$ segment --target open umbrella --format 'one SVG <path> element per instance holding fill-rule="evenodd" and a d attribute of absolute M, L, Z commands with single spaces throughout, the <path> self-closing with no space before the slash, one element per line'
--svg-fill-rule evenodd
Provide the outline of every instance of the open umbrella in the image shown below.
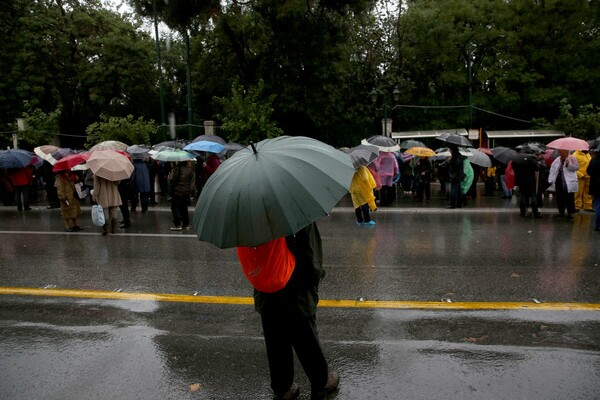
<path fill-rule="evenodd" d="M 217 154 L 222 152 L 226 149 L 225 145 L 216 142 L 204 140 L 202 141 L 192 142 L 184 147 L 183 150 L 190 151 L 201 151 L 213 153 Z"/>
<path fill-rule="evenodd" d="M 468 150 L 470 154 L 467 157 L 471 163 L 482 167 L 491 167 L 492 163 L 490 157 L 486 154 L 477 149 L 472 148 Z"/>
<path fill-rule="evenodd" d="M 429 157 L 436 156 L 436 152 L 426 147 L 412 147 L 408 149 L 407 148 L 406 153 L 411 154 L 415 156 L 422 157 Z"/>
<path fill-rule="evenodd" d="M 205 135 L 200 135 L 193 139 L 192 143 L 204 141 L 207 141 L 220 144 L 224 146 L 225 146 L 227 142 L 222 138 L 219 136 L 215 135 L 211 135 L 203 134 Z"/>
<path fill-rule="evenodd" d="M 506 164 L 516 158 L 517 154 L 516 151 L 510 148 L 506 147 L 496 147 L 492 148 L 492 154 L 495 159 L 500 162 L 504 164 Z"/>
<path fill-rule="evenodd" d="M 29 166 L 32 161 L 34 157 L 34 154 L 25 150 L 17 149 L 11 149 L 7 150 L 0 150 L 0 168 L 5 168 L 9 169 L 22 168 Z"/>
<path fill-rule="evenodd" d="M 97 144 L 90 148 L 90 151 L 105 150 L 126 150 L 129 146 L 126 144 L 122 142 L 113 140 L 107 140 L 109 141 L 104 141 Z"/>
<path fill-rule="evenodd" d="M 178 162 L 182 161 L 195 160 L 196 156 L 186 151 L 179 149 L 166 147 L 151 155 L 151 158 L 161 161 L 170 162 Z"/>
<path fill-rule="evenodd" d="M 225 156 L 230 157 L 238 151 L 241 150 L 246 147 L 238 143 L 232 142 L 230 142 L 225 145 Z"/>
<path fill-rule="evenodd" d="M 145 145 L 132 145 L 127 148 L 126 151 L 131 157 L 133 159 L 143 159 L 149 156 L 149 153 L 150 149 Z"/>
<path fill-rule="evenodd" d="M 69 148 L 58 148 L 49 155 L 47 159 L 52 165 L 55 165 L 57 161 L 65 157 L 76 153 L 77 152 Z"/>
<path fill-rule="evenodd" d="M 175 140 L 165 141 L 152 146 L 152 150 L 158 151 L 166 147 L 169 148 L 183 149 L 190 142 L 189 141 L 179 139 Z"/>
<path fill-rule="evenodd" d="M 89 153 L 75 153 L 62 158 L 55 163 L 52 172 L 56 172 L 64 170 L 69 170 L 78 165 L 83 163 L 87 161 L 91 154 Z"/>
<path fill-rule="evenodd" d="M 33 150 L 36 155 L 44 160 L 49 161 L 50 163 L 49 157 L 51 157 L 52 152 L 53 152 L 59 149 L 59 147 L 52 145 L 44 145 L 36 147 Z"/>
<path fill-rule="evenodd" d="M 589 144 L 584 140 L 576 138 L 570 137 L 564 137 L 554 140 L 546 145 L 548 147 L 560 150 L 567 150 L 571 151 L 580 150 L 589 150 Z"/>
<path fill-rule="evenodd" d="M 427 147 L 423 142 L 416 140 L 412 139 L 408 139 L 403 141 L 399 144 L 400 148 L 406 150 L 415 147 Z"/>
<path fill-rule="evenodd" d="M 312 138 L 283 136 L 265 140 L 239 151 L 230 158 L 224 161 L 206 183 L 197 202 L 193 225 L 199 239 L 223 248 L 242 246 L 256 246 L 278 238 L 296 233 L 305 226 L 328 214 L 343 196 L 347 194 L 355 170 L 347 155 L 326 144 Z"/>
<path fill-rule="evenodd" d="M 437 137 L 436 138 L 436 139 L 459 146 L 466 147 L 472 147 L 472 143 L 464 136 L 460 135 L 456 133 L 443 133 Z"/>
<path fill-rule="evenodd" d="M 116 151 L 112 150 L 99 150 L 97 151 L 93 151 L 86 162 L 93 174 L 111 181 L 118 181 L 128 179 L 131 175 L 134 169 L 133 165 L 127 156 Z"/>
<path fill-rule="evenodd" d="M 451 156 L 451 152 L 449 148 L 447 147 L 442 147 L 444 148 L 439 148 L 435 150 L 436 155 L 432 158 L 433 160 L 438 161 L 443 160 Z M 471 154 L 470 150 L 465 149 L 463 148 L 459 148 L 459 153 L 463 156 L 467 157 Z"/>
<path fill-rule="evenodd" d="M 375 135 L 361 141 L 361 144 L 368 145 L 373 145 L 379 148 L 379 151 L 384 152 L 392 152 L 400 150 L 400 146 L 392 139 L 386 136 L 380 135 Z"/>
<path fill-rule="evenodd" d="M 368 165 L 376 159 L 379 153 L 378 147 L 370 145 L 362 145 L 362 144 L 352 148 L 342 151 L 347 154 L 355 168 Z"/>

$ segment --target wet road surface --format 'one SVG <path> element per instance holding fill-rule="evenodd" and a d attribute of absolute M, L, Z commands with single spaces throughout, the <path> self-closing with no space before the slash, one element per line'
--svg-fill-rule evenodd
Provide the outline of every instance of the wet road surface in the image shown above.
<path fill-rule="evenodd" d="M 442 199 L 420 206 L 401 198 L 395 206 L 374 212 L 375 228 L 354 225 L 354 214 L 346 198 L 331 215 L 317 222 L 323 238 L 326 275 L 321 287 L 322 302 L 318 316 L 320 337 L 331 366 L 340 372 L 342 382 L 335 399 L 599 399 L 600 395 L 600 234 L 592 231 L 591 214 L 579 213 L 573 221 L 562 220 L 549 203 L 543 219 L 519 218 L 515 200 L 481 199 L 464 210 L 447 210 Z M 80 221 L 84 232 L 64 233 L 59 211 L 37 207 L 26 213 L 0 206 L 0 399 L 271 399 L 260 321 L 250 302 L 251 288 L 243 276 L 233 250 L 222 250 L 198 241 L 191 231 L 170 232 L 170 211 L 163 204 L 144 215 L 136 212 L 132 228 L 105 238 L 91 223 L 87 207 Z M 299 365 L 296 373 L 305 400 L 310 387 Z M 140 300 L 138 294 L 158 294 Z"/>

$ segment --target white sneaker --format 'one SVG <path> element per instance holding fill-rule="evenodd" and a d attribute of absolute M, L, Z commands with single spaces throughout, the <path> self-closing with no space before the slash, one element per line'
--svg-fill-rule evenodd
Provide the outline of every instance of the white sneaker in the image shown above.
<path fill-rule="evenodd" d="M 180 226 L 174 226 L 169 229 L 172 231 L 182 231 L 183 228 Z"/>

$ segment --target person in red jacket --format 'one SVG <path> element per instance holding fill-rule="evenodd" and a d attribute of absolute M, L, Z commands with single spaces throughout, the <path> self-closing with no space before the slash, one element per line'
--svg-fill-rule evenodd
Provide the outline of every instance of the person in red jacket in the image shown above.
<path fill-rule="evenodd" d="M 10 180 L 14 188 L 14 190 L 18 211 L 26 210 L 25 211 L 31 210 L 30 205 L 30 187 L 33 181 L 33 172 L 31 167 L 25 167 L 23 168 L 17 168 L 8 170 Z"/>

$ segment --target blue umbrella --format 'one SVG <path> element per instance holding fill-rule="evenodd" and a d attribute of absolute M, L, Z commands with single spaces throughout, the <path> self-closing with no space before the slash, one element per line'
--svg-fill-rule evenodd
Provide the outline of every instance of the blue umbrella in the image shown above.
<path fill-rule="evenodd" d="M 193 142 L 184 147 L 184 150 L 189 151 L 202 151 L 214 153 L 218 154 L 225 150 L 225 146 L 219 143 L 211 141 L 203 140 L 205 141 L 201 141 Z"/>
<path fill-rule="evenodd" d="M 0 151 L 0 168 L 7 168 L 11 169 L 16 168 L 22 168 L 26 167 L 30 164 L 33 159 L 34 155 L 28 151 L 17 149 L 12 149 L 10 150 Z"/>

